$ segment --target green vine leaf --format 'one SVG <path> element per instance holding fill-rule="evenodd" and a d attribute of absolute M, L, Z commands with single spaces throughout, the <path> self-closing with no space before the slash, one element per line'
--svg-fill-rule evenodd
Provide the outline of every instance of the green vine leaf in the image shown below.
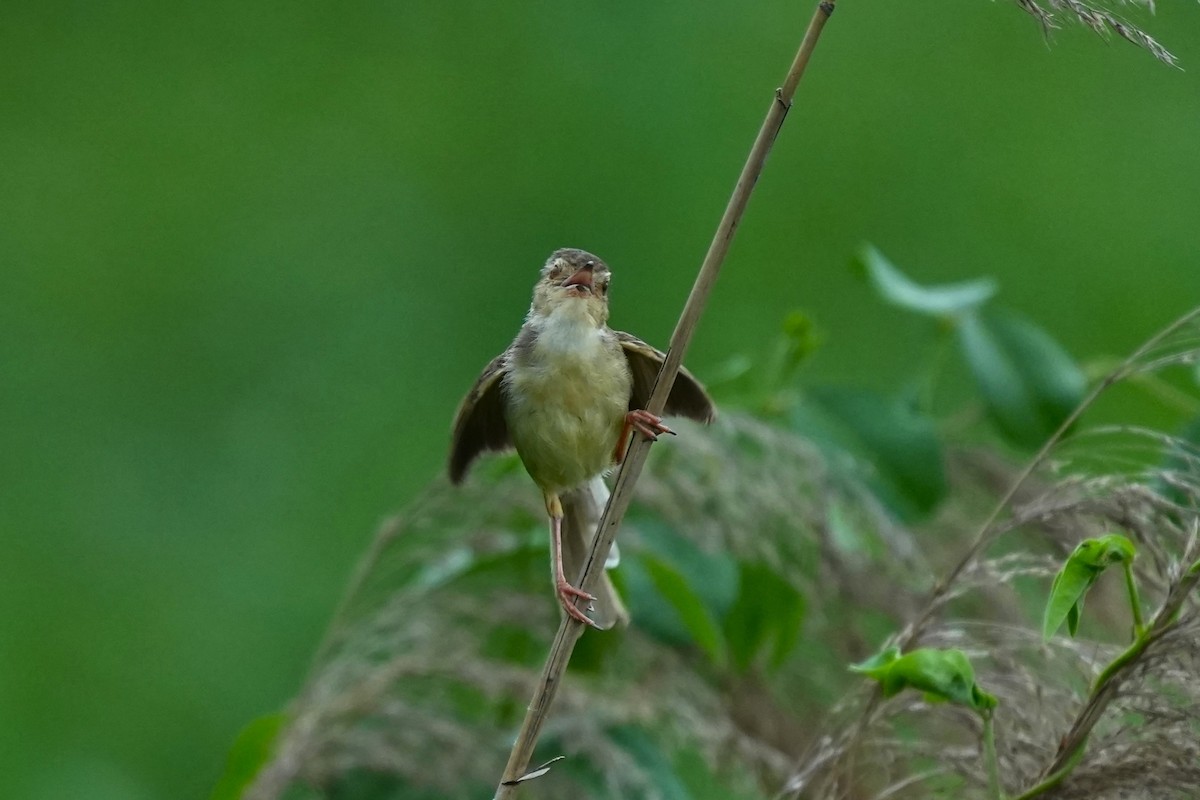
<path fill-rule="evenodd" d="M 878 681 L 885 697 L 891 697 L 908 688 L 923 692 L 928 702 L 949 702 L 970 708 L 981 714 L 986 714 L 996 707 L 998 701 L 994 696 L 986 692 L 976 683 L 973 668 L 966 654 L 957 649 L 919 648 L 901 656 L 899 648 L 891 647 L 849 668 L 855 672 Z"/>
<path fill-rule="evenodd" d="M 1115 564 L 1132 562 L 1137 552 L 1133 542 L 1121 534 L 1109 534 L 1103 537 L 1085 540 L 1079 544 L 1064 563 L 1053 582 L 1043 618 L 1043 636 L 1047 641 L 1055 634 L 1065 621 L 1070 635 L 1076 635 L 1086 593 L 1107 567 Z"/>

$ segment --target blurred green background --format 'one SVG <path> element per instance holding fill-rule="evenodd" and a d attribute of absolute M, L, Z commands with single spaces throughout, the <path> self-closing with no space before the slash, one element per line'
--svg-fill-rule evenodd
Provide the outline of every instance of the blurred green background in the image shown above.
<path fill-rule="evenodd" d="M 793 54 L 812 4 L 788 2 L 310 3 L 178 5 L 143 2 L 7 4 L 0 35 L 0 602 L 0 748 L 5 798 L 197 798 L 209 792 L 235 733 L 248 718 L 280 707 L 296 689 L 351 568 L 379 520 L 440 474 L 453 408 L 480 368 L 516 333 L 537 268 L 556 246 L 593 249 L 615 268 L 613 324 L 664 345 L 760 119 Z M 1073 24 L 1047 39 L 1012 2 L 848 0 L 838 6 L 752 203 L 688 360 L 702 378 L 736 353 L 756 353 L 792 308 L 806 308 L 825 333 L 811 376 L 883 388 L 902 382 L 928 330 L 880 304 L 845 264 L 860 240 L 871 239 L 922 282 L 996 275 L 1004 303 L 1036 319 L 1079 357 L 1120 354 L 1200 298 L 1197 225 L 1200 188 L 1200 13 L 1193 3 L 1165 3 L 1142 22 L 1182 59 L 1179 72 L 1121 41 L 1105 41 Z"/>

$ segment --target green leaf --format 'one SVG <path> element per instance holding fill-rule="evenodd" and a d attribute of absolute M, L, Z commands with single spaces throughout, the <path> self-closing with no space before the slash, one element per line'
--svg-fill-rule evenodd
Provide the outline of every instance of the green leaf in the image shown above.
<path fill-rule="evenodd" d="M 727 613 L 737 594 L 738 578 L 738 564 L 728 553 L 720 551 L 709 552 L 698 547 L 694 541 L 657 519 L 638 514 L 631 519 L 629 525 L 637 529 L 638 539 L 627 546 L 622 543 L 623 553 L 649 553 L 669 563 L 679 572 L 698 595 L 714 618 L 721 618 Z"/>
<path fill-rule="evenodd" d="M 946 493 L 946 482 L 941 448 L 933 420 L 902 400 L 859 389 L 824 387 L 810 390 L 791 412 L 791 428 L 809 439 L 823 452 L 833 469 L 845 472 L 862 482 L 902 519 L 913 522 L 933 509 Z"/>
<path fill-rule="evenodd" d="M 865 675 L 880 682 L 886 676 L 893 663 L 900 658 L 900 649 L 893 646 L 887 648 L 859 663 L 850 665 L 849 669 L 853 672 Z"/>
<path fill-rule="evenodd" d="M 923 286 L 911 280 L 896 267 L 878 250 L 870 244 L 863 244 L 851 265 L 865 274 L 883 299 L 892 304 L 915 312 L 938 317 L 955 316 L 974 309 L 993 296 L 997 288 L 996 282 L 989 277 L 959 283 L 930 286 Z"/>
<path fill-rule="evenodd" d="M 740 563 L 738 596 L 724 620 L 723 629 L 731 660 L 737 669 L 744 671 L 768 648 L 767 663 L 770 668 L 777 669 L 798 641 L 805 612 L 805 598 L 798 590 L 767 566 L 753 563 Z"/>
<path fill-rule="evenodd" d="M 1065 620 L 1071 637 L 1077 633 L 1084 595 L 1098 577 L 1099 573 L 1095 569 L 1068 559 L 1054 579 L 1043 619 L 1043 638 L 1049 640 L 1059 628 Z"/>
<path fill-rule="evenodd" d="M 1123 535 L 1114 533 L 1093 539 L 1085 540 L 1078 545 L 1072 557 L 1077 559 L 1081 562 L 1098 569 L 1103 569 L 1114 564 L 1133 561 L 1136 555 L 1136 547 L 1132 541 Z"/>
<path fill-rule="evenodd" d="M 238 800 L 273 754 L 276 741 L 287 720 L 286 714 L 275 713 L 259 717 L 249 722 L 238 734 L 228 753 L 224 772 L 210 796 L 210 800 Z"/>
<path fill-rule="evenodd" d="M 927 700 L 934 702 L 946 701 L 965 706 L 982 713 L 994 708 L 997 703 L 996 698 L 981 689 L 976 683 L 973 668 L 966 654 L 956 649 L 921 648 L 903 655 L 895 648 L 890 648 L 863 662 L 850 666 L 851 670 L 877 680 L 885 697 L 891 697 L 908 688 L 923 692 Z"/>
<path fill-rule="evenodd" d="M 708 608 L 679 571 L 666 561 L 648 553 L 641 556 L 642 563 L 659 593 L 673 609 L 693 640 L 708 656 L 714 664 L 721 665 L 724 659 L 724 647 L 720 630 Z"/>
<path fill-rule="evenodd" d="M 1106 568 L 1114 564 L 1134 560 L 1136 549 L 1132 541 L 1120 534 L 1109 534 L 1102 537 L 1085 540 L 1079 544 L 1065 562 L 1053 581 L 1043 620 L 1043 637 L 1047 640 L 1053 636 L 1065 621 L 1070 635 L 1074 637 L 1077 632 L 1085 595 Z"/>
<path fill-rule="evenodd" d="M 1086 389 L 1086 379 L 1080 368 L 1058 343 L 1043 330 L 1027 320 L 1011 313 L 995 311 L 965 315 L 957 328 L 963 354 L 985 402 L 989 415 L 1002 434 L 1014 444 L 1031 448 L 1042 445 L 1082 400 Z"/>

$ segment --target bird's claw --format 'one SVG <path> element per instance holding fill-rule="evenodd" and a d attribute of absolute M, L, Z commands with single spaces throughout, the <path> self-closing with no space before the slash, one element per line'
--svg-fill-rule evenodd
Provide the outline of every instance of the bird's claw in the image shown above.
<path fill-rule="evenodd" d="M 657 441 L 658 435 L 665 433 L 675 436 L 675 432 L 664 424 L 662 418 L 642 409 L 637 409 L 627 413 L 626 418 L 627 423 L 632 429 L 636 430 L 652 441 Z"/>
<path fill-rule="evenodd" d="M 559 601 L 565 612 L 573 619 L 594 628 L 600 629 L 600 626 L 575 605 L 576 599 L 583 599 L 590 603 L 596 600 L 595 596 L 573 586 L 564 580 L 556 581 L 556 590 Z"/>

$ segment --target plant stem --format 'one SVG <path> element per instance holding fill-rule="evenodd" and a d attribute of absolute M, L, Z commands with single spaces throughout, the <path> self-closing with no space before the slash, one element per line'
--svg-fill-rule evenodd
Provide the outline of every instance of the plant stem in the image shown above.
<path fill-rule="evenodd" d="M 1145 632 L 1145 626 L 1142 614 L 1139 595 L 1131 562 L 1126 560 L 1123 564 L 1127 591 L 1130 603 L 1134 627 L 1134 640 L 1141 639 Z"/>
<path fill-rule="evenodd" d="M 1061 768 L 1033 787 L 1011 800 L 1029 800 L 1058 786 L 1074 769 L 1082 758 L 1085 751 L 1084 747 L 1079 747 L 1064 764 Z"/>
<path fill-rule="evenodd" d="M 834 10 L 836 0 L 822 0 L 814 12 L 795 58 L 782 86 L 773 94 L 769 108 L 714 236 L 673 334 L 647 408 L 652 414 L 661 414 L 689 343 L 766 159 L 790 108 L 797 87 L 826 22 Z M 495 794 L 495 800 L 507 800 L 514 797 L 526 771 L 542 727 L 557 691 L 574 646 L 583 629 L 581 624 L 564 616 L 550 649 L 533 697 Z M 650 441 L 638 433 L 626 454 L 579 580 L 575 585 L 587 591 L 602 570 L 620 523 L 631 501 L 633 488 L 648 455 Z"/>
<path fill-rule="evenodd" d="M 1196 306 L 1150 337 L 1099 382 L 1067 417 L 1020 472 L 979 528 L 974 540 L 947 575 L 936 584 L 919 615 L 906 629 L 896 636 L 894 643 L 905 652 L 916 643 L 958 579 L 993 541 L 1000 528 L 997 523 L 1016 495 L 1036 470 L 1044 464 L 1050 453 L 1071 428 L 1108 388 L 1133 374 L 1138 361 L 1169 336 L 1200 317 L 1200 306 Z"/>
<path fill-rule="evenodd" d="M 994 800 L 1005 800 L 999 777 L 999 768 L 995 742 L 994 719 L 994 714 L 990 711 L 983 716 L 983 733 L 984 755 L 988 778 L 989 796 Z"/>
<path fill-rule="evenodd" d="M 1016 800 L 1033 797 L 1051 788 L 1066 777 L 1082 758 L 1090 733 L 1115 696 L 1118 688 L 1128 671 L 1151 645 L 1169 631 L 1176 622 L 1184 603 L 1200 582 L 1200 560 L 1189 568 L 1172 588 L 1150 624 L 1129 647 L 1108 664 L 1095 681 L 1087 702 L 1077 716 L 1075 721 L 1063 740 L 1056 756 L 1046 771 L 1049 775 L 1036 786 L 1019 796 Z"/>

